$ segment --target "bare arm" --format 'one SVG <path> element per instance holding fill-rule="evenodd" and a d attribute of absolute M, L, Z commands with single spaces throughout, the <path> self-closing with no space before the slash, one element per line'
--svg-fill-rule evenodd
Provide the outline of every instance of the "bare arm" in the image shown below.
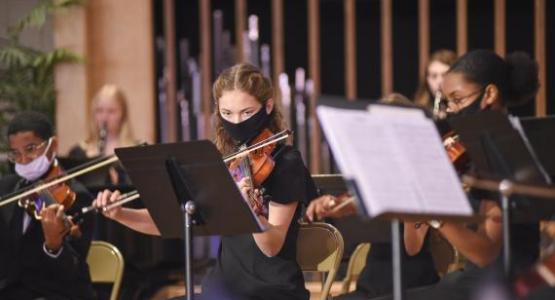
<path fill-rule="evenodd" d="M 140 209 L 122 208 L 120 205 L 102 213 L 107 217 L 116 221 L 134 230 L 145 234 L 154 235 L 160 235 L 159 231 L 152 219 L 147 209 Z M 119 191 L 111 192 L 108 190 L 99 193 L 94 203 L 97 207 L 104 207 L 118 199 L 121 195 Z"/>
<path fill-rule="evenodd" d="M 259 249 L 268 257 L 272 257 L 278 254 L 283 246 L 290 224 L 298 204 L 298 202 L 294 202 L 286 204 L 282 204 L 270 201 L 269 206 L 269 215 L 267 220 L 264 216 L 258 217 L 264 225 L 268 227 L 268 228 L 265 232 L 252 234 Z"/>
<path fill-rule="evenodd" d="M 338 218 L 347 216 L 355 214 L 357 210 L 356 204 L 352 201 L 351 197 L 337 197 L 330 195 L 324 195 L 312 200 L 309 204 L 306 210 L 305 216 L 309 221 L 320 220 L 327 217 L 334 218 Z"/>
<path fill-rule="evenodd" d="M 405 249 L 408 255 L 413 256 L 417 254 L 421 251 L 426 235 L 430 226 L 423 222 L 417 229 L 414 222 L 404 222 L 404 239 Z"/>
<path fill-rule="evenodd" d="M 439 230 L 445 238 L 467 258 L 475 264 L 481 267 L 487 266 L 493 262 L 499 254 L 502 243 L 502 226 L 501 211 L 499 207 L 495 202 L 483 200 L 480 205 L 480 215 L 485 216 L 485 220 L 480 224 L 477 231 L 473 231 L 458 223 L 445 223 Z"/>
<path fill-rule="evenodd" d="M 159 231 L 151 217 L 147 209 L 138 209 L 122 208 L 120 212 L 117 217 L 113 219 L 126 226 L 134 230 L 145 234 L 154 235 L 160 235 Z"/>

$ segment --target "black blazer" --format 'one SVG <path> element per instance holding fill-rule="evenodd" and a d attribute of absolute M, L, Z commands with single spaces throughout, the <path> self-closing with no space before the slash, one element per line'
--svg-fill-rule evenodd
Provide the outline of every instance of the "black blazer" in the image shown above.
<path fill-rule="evenodd" d="M 86 217 L 80 227 L 82 234 L 79 238 L 67 236 L 63 243 L 63 250 L 57 258 L 53 258 L 47 255 L 43 249 L 44 238 L 41 223 L 33 218 L 30 223 L 25 233 L 23 233 L 23 218 L 25 211 L 14 203 L 0 208 L 0 298 L 3 298 L 2 293 L 15 286 L 19 289 L 30 290 L 33 294 L 48 298 L 73 299 L 95 299 L 95 293 L 91 283 L 88 266 L 86 260 L 92 236 L 94 225 L 94 216 L 90 215 Z M 77 195 L 76 202 L 67 213 L 72 214 L 84 206 L 90 205 L 92 197 L 83 186 L 73 181 L 70 185 Z M 24 181 L 16 176 L 11 176 L 0 179 L 0 195 L 5 195 L 24 185 Z"/>

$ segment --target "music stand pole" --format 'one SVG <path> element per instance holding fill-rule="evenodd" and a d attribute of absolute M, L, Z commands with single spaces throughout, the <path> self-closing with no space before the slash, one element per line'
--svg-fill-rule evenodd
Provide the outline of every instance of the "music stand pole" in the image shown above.
<path fill-rule="evenodd" d="M 194 300 L 194 293 L 192 267 L 192 259 L 191 261 L 192 253 L 192 245 L 193 241 L 192 236 L 192 216 L 194 215 L 196 208 L 194 201 L 189 200 L 184 204 L 183 210 L 185 218 L 184 229 L 185 233 L 185 237 L 184 241 L 185 245 L 185 258 L 186 292 L 186 296 L 187 300 Z"/>
<path fill-rule="evenodd" d="M 395 218 L 391 220 L 392 252 L 393 274 L 393 300 L 402 300 L 404 297 L 404 293 L 402 277 L 402 257 L 401 240 L 402 238 L 400 228 L 401 224 L 399 218 Z"/>
<path fill-rule="evenodd" d="M 502 180 L 499 185 L 499 191 L 501 199 L 502 214 L 503 226 L 503 263 L 504 273 L 507 279 L 510 279 L 512 275 L 511 252 L 511 243 L 510 226 L 511 218 L 510 199 L 509 199 L 512 192 L 513 185 L 511 181 L 507 180 Z"/>

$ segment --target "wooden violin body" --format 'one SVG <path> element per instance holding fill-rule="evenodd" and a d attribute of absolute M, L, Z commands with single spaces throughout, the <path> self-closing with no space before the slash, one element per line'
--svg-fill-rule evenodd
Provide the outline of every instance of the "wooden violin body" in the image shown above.
<path fill-rule="evenodd" d="M 275 165 L 275 162 L 272 157 L 271 154 L 275 148 L 275 143 L 273 143 L 252 151 L 245 155 L 235 159 L 229 164 L 229 169 L 235 181 L 238 182 L 247 177 L 249 178 L 252 192 L 247 195 L 250 206 L 254 209 L 256 213 L 267 215 L 267 213 L 262 200 L 263 192 L 260 188 L 262 184 L 270 175 Z M 268 129 L 264 129 L 250 144 L 256 144 L 269 138 L 274 134 Z M 241 147 L 246 149 L 246 144 Z"/>
<path fill-rule="evenodd" d="M 38 220 L 41 220 L 40 211 L 50 205 L 55 204 L 63 205 L 65 211 L 71 208 L 75 202 L 76 198 L 76 194 L 70 187 L 68 183 L 63 182 L 39 191 L 24 198 L 19 199 L 18 205 L 26 210 L 29 215 L 34 217 Z M 64 172 L 60 166 L 55 161 L 52 167 L 42 181 L 47 181 L 62 176 Z M 71 235 L 77 236 L 80 235 L 80 231 L 77 225 L 74 224 L 69 217 L 65 216 L 64 221 L 67 228 Z M 39 182 L 40 185 L 43 182 Z"/>

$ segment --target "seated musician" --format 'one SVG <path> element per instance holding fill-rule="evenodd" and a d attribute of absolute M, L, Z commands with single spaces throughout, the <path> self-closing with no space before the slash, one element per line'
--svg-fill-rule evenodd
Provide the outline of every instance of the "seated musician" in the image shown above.
<path fill-rule="evenodd" d="M 475 50 L 466 54 L 456 61 L 445 76 L 442 86 L 442 94 L 447 98 L 447 114 L 466 115 L 485 110 L 495 110 L 506 111 L 508 106 L 520 104 L 534 97 L 539 86 L 537 64 L 524 53 L 514 53 L 503 59 L 490 50 Z M 469 198 L 479 215 L 485 219 L 475 227 L 469 227 L 463 224 L 448 222 L 433 222 L 435 228 L 468 260 L 464 269 L 447 275 L 437 284 L 429 288 L 407 291 L 407 299 L 470 299 L 483 282 L 487 275 L 500 270 L 500 252 L 502 245 L 502 213 L 498 202 L 494 199 Z M 511 224 L 511 236 L 514 242 L 511 247 L 514 268 L 517 273 L 537 260 L 539 252 L 539 223 L 525 223 L 523 224 Z M 407 249 L 418 243 L 420 235 L 404 236 Z M 429 226 L 424 223 L 419 230 L 428 230 Z M 381 297 L 378 299 L 390 299 L 390 297 Z"/>
<path fill-rule="evenodd" d="M 391 243 L 371 243 L 371 248 L 367 255 L 365 266 L 361 272 L 356 284 L 356 291 L 334 297 L 334 299 L 349 300 L 366 299 L 391 293 L 393 289 L 391 261 Z M 435 284 L 439 279 L 429 247 L 428 235 L 421 229 L 415 229 L 413 223 L 405 223 L 403 230 L 408 237 L 410 233 L 415 233 L 422 237 L 420 241 L 411 248 L 406 247 L 402 253 L 403 259 L 404 283 L 410 288 Z M 337 197 L 329 195 L 324 195 L 312 201 L 307 208 L 306 217 L 311 221 L 326 218 L 340 218 L 355 214 L 357 210 L 352 198 L 346 197 Z M 383 98 L 380 102 L 414 107 L 414 103 L 401 94 L 393 93 Z M 347 200 L 349 203 L 341 204 Z"/>
<path fill-rule="evenodd" d="M 91 217 L 84 218 L 78 229 L 74 227 L 71 235 L 64 219 L 65 214 L 69 215 L 82 207 L 90 204 L 92 198 L 84 188 L 76 182 L 71 182 L 69 186 L 76 196 L 74 204 L 69 208 L 56 203 L 37 210 L 37 214 L 41 217 L 40 221 L 21 207 L 16 202 L 0 207 L 0 299 L 95 299 L 95 293 L 91 284 L 86 258 L 89 248 L 93 226 Z M 6 129 L 9 143 L 8 159 L 14 163 L 17 175 L 2 178 L 0 186 L 0 195 L 4 196 L 18 190 L 34 184 L 53 174 L 58 166 L 56 161 L 57 139 L 54 135 L 53 127 L 45 115 L 35 112 L 24 112 L 15 116 Z M 45 194 L 29 196 L 38 207 L 40 202 L 47 203 Z"/>
<path fill-rule="evenodd" d="M 87 138 L 70 149 L 68 157 L 75 159 L 82 160 L 113 155 L 115 148 L 138 145 L 139 141 L 134 136 L 129 116 L 129 111 L 127 101 L 124 93 L 118 86 L 111 84 L 106 84 L 100 88 L 94 97 L 91 104 L 90 111 L 91 122 L 88 126 L 88 133 Z M 116 184 L 129 184 L 127 176 L 119 164 L 116 164 L 108 169 L 107 183 Z"/>
<path fill-rule="evenodd" d="M 302 208 L 316 193 L 312 180 L 303 163 L 300 153 L 289 145 L 279 144 L 271 154 L 276 163 L 267 179 L 262 182 L 259 191 L 263 191 L 264 197 L 256 197 L 255 202 L 263 201 L 262 206 L 255 209 L 262 224 L 268 227 L 266 232 L 223 237 L 215 269 L 204 281 L 202 289 L 204 299 L 309 299 L 309 294 L 304 285 L 303 275 L 296 261 L 296 245 Z M 237 145 L 248 144 L 266 130 L 276 133 L 284 129 L 282 114 L 274 104 L 274 91 L 270 79 L 266 78 L 257 68 L 247 64 L 238 64 L 222 72 L 214 84 L 213 91 L 216 102 L 215 120 L 216 135 L 215 144 L 224 156 L 237 150 Z M 149 234 L 160 234 L 147 210 L 118 208 L 107 211 L 105 215 L 135 230 Z M 103 206 L 118 198 L 119 193 L 106 191 L 97 196 L 96 205 Z M 246 198 L 253 188 L 248 178 L 243 178 L 238 184 Z"/>

